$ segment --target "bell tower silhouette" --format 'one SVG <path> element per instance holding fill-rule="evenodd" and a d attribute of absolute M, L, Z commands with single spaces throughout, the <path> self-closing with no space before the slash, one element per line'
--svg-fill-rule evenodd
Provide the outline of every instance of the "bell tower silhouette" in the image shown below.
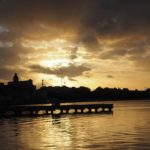
<path fill-rule="evenodd" d="M 19 78 L 17 74 L 18 73 L 15 73 L 13 79 L 14 84 L 15 83 L 19 82 Z"/>

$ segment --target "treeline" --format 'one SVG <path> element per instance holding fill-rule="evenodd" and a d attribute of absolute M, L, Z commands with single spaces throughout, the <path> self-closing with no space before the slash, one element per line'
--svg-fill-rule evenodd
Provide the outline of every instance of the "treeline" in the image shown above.
<path fill-rule="evenodd" d="M 99 87 L 93 91 L 86 87 L 81 87 L 77 88 L 73 87 L 65 87 L 67 86 L 59 87 L 43 87 L 37 90 L 33 88 L 28 88 L 22 87 L 24 88 L 17 87 L 13 87 L 4 86 L 0 87 L 0 105 L 13 105 L 34 104 L 49 103 L 57 101 L 62 102 L 71 102 L 92 101 L 121 100 L 150 100 L 150 89 L 142 90 L 144 91 L 134 90 L 130 90 L 126 88 L 121 89 L 119 88 L 103 88 Z"/>
<path fill-rule="evenodd" d="M 96 89 L 92 91 L 89 88 L 85 87 L 81 87 L 77 88 L 73 87 L 71 88 L 67 87 L 63 86 L 65 87 L 43 87 L 38 90 L 39 96 L 39 97 L 42 96 L 41 99 L 47 99 L 48 103 L 49 102 L 56 99 L 62 102 L 67 102 L 86 101 L 93 101 L 112 100 L 143 100 L 150 99 L 150 89 L 147 89 L 143 91 L 135 90 L 130 90 L 126 88 L 121 89 L 119 88 L 103 88 L 99 87 Z"/>

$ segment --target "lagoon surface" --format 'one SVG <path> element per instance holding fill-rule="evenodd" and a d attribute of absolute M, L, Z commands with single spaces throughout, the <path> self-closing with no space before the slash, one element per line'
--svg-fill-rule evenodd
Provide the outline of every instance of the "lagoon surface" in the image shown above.
<path fill-rule="evenodd" d="M 106 102 L 109 103 L 113 103 L 114 105 L 113 114 L 90 114 L 64 115 L 59 118 L 53 118 L 49 116 L 32 117 L 0 118 L 0 150 L 121 150 L 150 150 L 150 101 L 119 101 L 117 102 Z"/>

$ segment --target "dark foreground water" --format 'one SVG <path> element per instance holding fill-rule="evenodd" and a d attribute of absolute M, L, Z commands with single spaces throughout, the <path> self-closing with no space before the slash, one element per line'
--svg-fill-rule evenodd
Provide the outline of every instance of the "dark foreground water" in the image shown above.
<path fill-rule="evenodd" d="M 104 149 L 111 150 L 150 150 L 150 101 L 145 101 L 141 102 L 137 101 L 126 101 L 122 102 L 114 102 L 114 113 L 111 115 L 106 114 L 104 115 L 97 114 L 71 115 L 65 115 L 60 118 L 52 118 L 51 116 L 35 117 L 11 118 L 0 118 L 0 150 L 106 150 Z"/>

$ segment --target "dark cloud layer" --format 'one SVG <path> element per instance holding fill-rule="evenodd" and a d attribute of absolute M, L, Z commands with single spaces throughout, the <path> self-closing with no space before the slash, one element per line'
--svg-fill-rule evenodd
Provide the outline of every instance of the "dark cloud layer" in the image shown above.
<path fill-rule="evenodd" d="M 30 27 L 36 26 L 36 31 L 44 30 L 43 28 L 49 25 L 55 25 L 61 28 L 69 28 L 69 25 L 71 25 L 75 28 L 78 25 L 80 33 L 79 39 L 86 43 L 95 42 L 96 37 L 103 36 L 110 36 L 124 34 L 137 31 L 142 32 L 147 32 L 147 28 L 149 28 L 150 20 L 150 1 L 146 0 L 93 0 L 95 1 L 87 0 L 78 1 L 70 0 L 43 0 L 45 1 L 39 0 L 29 0 L 31 1 L 23 0 L 0 0 L 0 24 L 5 25 L 9 28 L 12 28 L 17 31 L 21 34 L 24 32 L 23 29 L 33 30 L 35 29 Z"/>
<path fill-rule="evenodd" d="M 28 61 L 21 57 L 33 53 L 33 49 L 25 47 L 22 44 L 24 40 L 34 41 L 46 40 L 50 40 L 65 36 L 65 34 L 74 35 L 71 40 L 77 45 L 83 46 L 87 51 L 89 54 L 90 52 L 96 55 L 90 55 L 106 61 L 107 59 L 116 60 L 124 58 L 128 61 L 132 61 L 136 66 L 148 70 L 150 63 L 150 55 L 149 51 L 150 45 L 150 1 L 148 0 L 0 0 L 0 42 L 3 44 L 0 44 L 0 66 L 8 75 L 7 69 L 5 68 Z M 81 75 L 85 72 L 90 70 L 88 67 L 76 65 L 72 65 L 67 68 L 60 68 L 57 70 L 53 70 L 36 65 L 29 67 L 35 72 L 59 75 L 61 71 L 67 76 L 72 78 Z M 113 39 L 120 39 L 125 37 L 125 40 L 117 42 L 113 45 L 113 43 L 106 52 L 104 46 L 102 41 Z M 78 56 L 79 48 L 75 46 L 74 48 L 67 48 L 71 58 L 73 62 Z M 12 42 L 12 46 L 5 45 L 6 42 Z"/>
<path fill-rule="evenodd" d="M 63 67 L 55 69 L 50 69 L 52 68 L 45 67 L 38 65 L 31 65 L 30 67 L 31 71 L 38 73 L 48 74 L 51 75 L 55 75 L 59 77 L 64 77 L 66 76 L 70 78 L 77 77 L 82 75 L 86 72 L 90 71 L 91 69 L 82 65 L 78 66 L 76 66 L 72 64 L 71 64 L 67 67 Z"/>

